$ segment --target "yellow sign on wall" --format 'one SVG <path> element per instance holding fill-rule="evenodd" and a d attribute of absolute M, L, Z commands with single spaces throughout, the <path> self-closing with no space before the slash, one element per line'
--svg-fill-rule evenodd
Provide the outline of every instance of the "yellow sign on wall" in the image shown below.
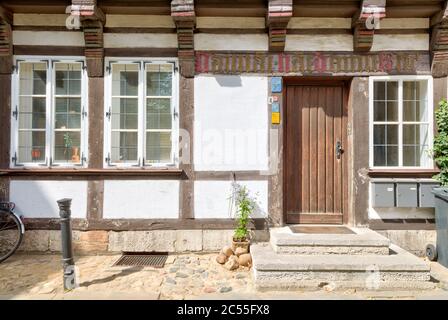
<path fill-rule="evenodd" d="M 270 113 L 272 114 L 272 124 L 280 124 L 280 113 L 278 112 L 274 112 Z"/>

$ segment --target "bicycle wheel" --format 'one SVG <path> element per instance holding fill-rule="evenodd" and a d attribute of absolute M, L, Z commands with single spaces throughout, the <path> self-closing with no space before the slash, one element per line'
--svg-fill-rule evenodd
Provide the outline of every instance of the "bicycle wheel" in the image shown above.
<path fill-rule="evenodd" d="M 20 245 L 23 237 L 21 230 L 21 223 L 15 215 L 7 211 L 0 211 L 0 263 L 10 257 L 17 249 Z"/>

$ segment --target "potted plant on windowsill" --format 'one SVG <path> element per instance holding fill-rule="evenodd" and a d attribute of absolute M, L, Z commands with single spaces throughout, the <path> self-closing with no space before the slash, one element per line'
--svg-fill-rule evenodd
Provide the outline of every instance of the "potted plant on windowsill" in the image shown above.
<path fill-rule="evenodd" d="M 234 231 L 232 242 L 232 248 L 234 252 L 239 248 L 245 249 L 243 251 L 249 252 L 250 243 L 248 226 L 250 219 L 255 207 L 255 201 L 249 197 L 249 192 L 245 186 L 240 186 L 235 181 L 234 186 L 234 197 L 236 209 L 236 216 L 235 216 L 237 225 Z"/>
<path fill-rule="evenodd" d="M 448 268 L 448 234 L 446 231 L 448 227 L 448 104 L 447 100 L 443 100 L 439 103 L 439 107 L 435 113 L 438 132 L 434 140 L 433 153 L 434 158 L 440 170 L 440 173 L 433 177 L 440 182 L 441 186 L 433 190 L 435 197 L 435 215 L 437 234 L 437 247 L 431 244 L 426 247 L 427 256 L 432 260 L 438 260 L 438 262 Z"/>

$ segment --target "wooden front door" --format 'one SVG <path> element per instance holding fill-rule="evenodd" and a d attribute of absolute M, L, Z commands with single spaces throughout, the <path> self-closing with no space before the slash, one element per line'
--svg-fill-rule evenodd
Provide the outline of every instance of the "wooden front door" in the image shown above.
<path fill-rule="evenodd" d="M 346 204 L 346 189 L 347 181 L 346 172 L 347 145 L 345 92 L 343 83 L 332 83 L 312 85 L 291 85 L 286 87 L 285 144 L 285 206 L 288 223 L 342 224 L 344 220 L 344 208 Z"/>

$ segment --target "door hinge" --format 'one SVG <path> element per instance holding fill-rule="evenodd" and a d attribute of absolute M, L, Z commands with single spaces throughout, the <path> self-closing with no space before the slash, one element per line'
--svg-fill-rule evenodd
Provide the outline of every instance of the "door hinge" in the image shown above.
<path fill-rule="evenodd" d="M 86 159 L 85 155 L 83 151 L 81 154 L 81 166 L 84 166 L 87 161 L 87 157 Z"/>
<path fill-rule="evenodd" d="M 17 121 L 18 119 L 18 108 L 16 104 L 14 111 L 13 110 L 12 115 Z"/>
<path fill-rule="evenodd" d="M 82 111 L 82 115 L 83 119 L 87 117 L 87 111 L 85 111 L 85 107 L 83 105 Z"/>
<path fill-rule="evenodd" d="M 109 105 L 109 108 L 105 115 L 106 115 L 106 116 L 110 121 L 111 117 L 111 108 Z"/>
<path fill-rule="evenodd" d="M 14 152 L 14 155 L 11 159 L 15 167 L 16 166 L 24 166 L 20 164 L 18 164 L 17 160 L 18 162 L 18 157 L 16 152 Z"/>

